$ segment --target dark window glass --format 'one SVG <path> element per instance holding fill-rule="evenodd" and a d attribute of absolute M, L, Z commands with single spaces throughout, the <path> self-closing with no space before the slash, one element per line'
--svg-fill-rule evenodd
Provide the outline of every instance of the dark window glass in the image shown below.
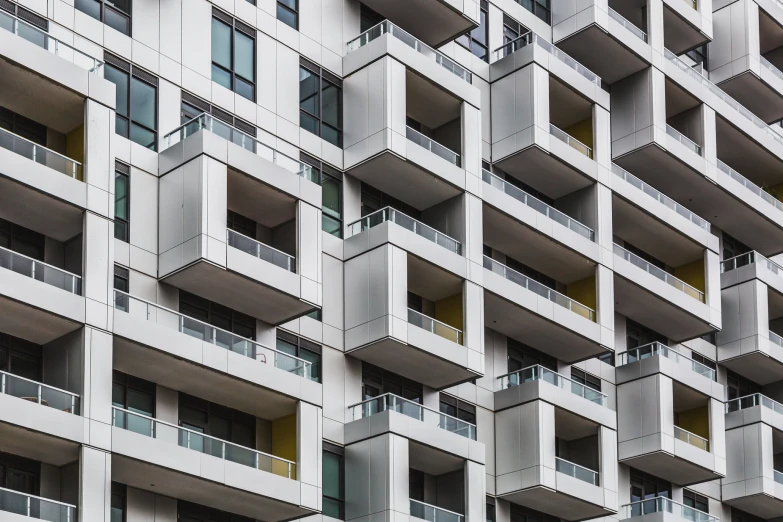
<path fill-rule="evenodd" d="M 0 128 L 7 130 L 37 144 L 45 147 L 47 143 L 47 127 L 32 120 L 5 108 L 0 107 Z"/>
<path fill-rule="evenodd" d="M 717 367 L 716 362 L 694 351 L 691 354 L 691 358 L 695 361 L 714 370 L 712 374 L 713 380 L 717 380 Z"/>
<path fill-rule="evenodd" d="M 745 512 L 731 506 L 731 522 L 763 522 L 763 519 L 754 515 Z"/>
<path fill-rule="evenodd" d="M 476 425 L 476 406 L 446 394 L 440 392 L 439 397 L 439 402 L 440 412 L 470 423 Z"/>
<path fill-rule="evenodd" d="M 113 424 L 118 427 L 139 433 L 149 435 L 151 430 L 151 421 L 142 417 L 155 417 L 155 406 L 156 384 L 115 370 L 113 374 L 112 393 L 112 406 L 132 413 L 127 413 L 115 410 L 113 417 Z"/>
<path fill-rule="evenodd" d="M 687 506 L 698 510 L 709 514 L 708 498 L 689 490 L 685 489 L 683 491 L 683 504 Z"/>
<path fill-rule="evenodd" d="M 151 150 L 157 150 L 157 87 L 145 80 L 151 78 L 147 72 L 141 73 L 145 79 L 134 74 L 131 65 L 131 74 L 107 63 L 104 68 L 104 77 L 116 85 L 116 116 L 115 133 L 127 138 Z"/>
<path fill-rule="evenodd" d="M 39 261 L 44 261 L 45 245 L 45 236 L 34 231 L 0 218 L 0 246 Z"/>
<path fill-rule="evenodd" d="M 557 371 L 557 359 L 513 339 L 509 338 L 507 350 L 508 352 L 508 372 L 512 372 L 535 365 L 540 365 L 553 371 Z"/>
<path fill-rule="evenodd" d="M 362 3 L 360 10 L 360 32 L 363 33 L 368 30 L 382 22 L 385 18 L 376 12 Z"/>
<path fill-rule="evenodd" d="M 75 8 L 115 29 L 123 34 L 131 36 L 131 0 L 75 0 Z"/>
<path fill-rule="evenodd" d="M 38 382 L 41 382 L 43 364 L 42 363 L 42 347 L 30 342 L 4 333 L 0 333 L 0 370 L 28 379 Z"/>
<path fill-rule="evenodd" d="M 367 399 L 387 393 L 393 393 L 404 398 L 417 403 L 422 403 L 423 387 L 421 384 L 389 371 L 383 369 L 366 362 L 362 362 L 363 378 L 363 398 Z"/>
<path fill-rule="evenodd" d="M 255 449 L 256 443 L 255 433 L 256 419 L 253 415 L 218 404 L 207 401 L 184 393 L 179 393 L 179 424 L 186 428 L 246 447 Z M 181 440 L 180 444 L 184 445 L 188 444 L 188 440 Z"/>
<path fill-rule="evenodd" d="M 628 319 L 626 321 L 626 350 L 630 350 L 640 346 L 644 346 L 653 342 L 659 342 L 665 345 L 667 344 L 667 338 L 664 336 L 642 325 Z"/>
<path fill-rule="evenodd" d="M 601 391 L 601 380 L 600 378 L 585 372 L 579 368 L 571 367 L 571 379 L 576 382 L 598 391 Z"/>
<path fill-rule="evenodd" d="M 664 262 L 656 258 L 650 254 L 631 244 L 625 241 L 623 247 L 628 251 L 642 259 L 648 262 L 652 265 L 661 269 L 661 270 L 668 271 L 667 267 Z"/>
<path fill-rule="evenodd" d="M 220 19 L 213 17 L 212 22 L 212 81 L 221 85 L 252 101 L 255 101 L 256 67 L 255 53 L 256 43 L 254 35 L 250 33 L 250 28 L 220 12 Z"/>
<path fill-rule="evenodd" d="M 255 340 L 255 319 L 249 316 L 190 293 L 180 290 L 179 295 L 179 311 L 183 314 L 223 329 L 245 338 Z"/>
<path fill-rule="evenodd" d="M 40 495 L 39 488 L 41 472 L 41 466 L 39 462 L 16 455 L 7 453 L 0 453 L 0 488 L 4 488 L 26 494 L 36 496 Z M 4 511 L 11 511 L 19 514 L 28 515 L 26 509 L 28 504 L 22 499 L 19 506 L 15 506 L 13 501 L 9 502 L 4 506 Z M 34 518 L 40 518 L 39 513 L 40 507 L 36 506 L 36 513 L 29 513 Z"/>
<path fill-rule="evenodd" d="M 298 30 L 298 0 L 277 0 L 277 19 L 288 25 L 294 29 Z"/>
<path fill-rule="evenodd" d="M 486 513 L 486 522 L 496 522 L 495 507 L 494 498 L 488 497 L 487 496 Z"/>
<path fill-rule="evenodd" d="M 726 233 L 723 233 L 722 237 L 723 249 L 723 259 L 724 261 L 751 251 L 749 247 Z"/>
<path fill-rule="evenodd" d="M 180 522 L 256 522 L 247 517 L 227 512 L 222 511 L 209 507 L 181 500 L 177 501 L 177 517 Z"/>
<path fill-rule="evenodd" d="M 486 1 L 482 0 L 480 12 L 480 25 L 472 30 L 468 33 L 457 38 L 456 42 L 470 51 L 475 55 L 484 61 L 489 62 L 488 39 L 488 5 Z"/>
<path fill-rule="evenodd" d="M 342 237 L 342 180 L 336 178 L 322 172 L 321 176 L 322 194 L 322 229 L 330 234 L 340 238 Z"/>
<path fill-rule="evenodd" d="M 324 515 L 338 519 L 344 519 L 344 459 L 342 455 L 325 450 L 322 455 L 322 471 L 323 499 L 322 506 Z"/>
<path fill-rule="evenodd" d="M 548 24 L 551 24 L 551 5 L 550 0 L 515 0 L 521 5 L 528 10 L 533 13 L 539 18 Z"/>
<path fill-rule="evenodd" d="M 115 171 L 115 238 L 127 242 L 129 241 L 129 175 Z"/>
<path fill-rule="evenodd" d="M 729 370 L 727 373 L 727 392 L 728 400 L 730 400 L 761 392 L 761 386 Z"/>
<path fill-rule="evenodd" d="M 342 89 L 336 78 L 332 81 L 328 79 L 327 75 L 324 71 L 313 64 L 312 68 L 300 66 L 299 82 L 300 88 L 300 126 L 306 130 L 316 135 L 338 147 L 342 147 Z"/>
<path fill-rule="evenodd" d="M 615 366 L 615 356 L 614 352 L 608 351 L 603 354 L 597 357 L 598 360 L 602 362 L 611 366 Z"/>
<path fill-rule="evenodd" d="M 129 292 L 129 271 L 126 269 L 115 265 L 114 276 L 113 283 L 114 289 L 127 293 Z"/>
<path fill-rule="evenodd" d="M 671 483 L 633 468 L 631 468 L 631 479 L 630 483 L 631 491 L 631 503 L 660 496 L 671 499 Z"/>
<path fill-rule="evenodd" d="M 311 363 L 309 378 L 316 382 L 321 382 L 321 346 L 284 331 L 278 329 L 276 343 L 277 350 Z"/>
<path fill-rule="evenodd" d="M 126 502 L 127 494 L 125 485 L 113 482 L 111 484 L 111 491 L 110 522 L 126 522 Z"/>

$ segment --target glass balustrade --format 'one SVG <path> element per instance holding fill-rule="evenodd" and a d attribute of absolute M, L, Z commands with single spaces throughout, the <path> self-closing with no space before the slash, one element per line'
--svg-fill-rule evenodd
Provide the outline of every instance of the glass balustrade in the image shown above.
<path fill-rule="evenodd" d="M 7 130 L 0 128 L 0 147 L 21 156 L 47 167 L 57 172 L 83 182 L 83 173 L 82 164 L 65 156 L 24 138 Z"/>
<path fill-rule="evenodd" d="M 764 265 L 770 271 L 777 275 L 783 275 L 783 267 L 755 251 L 751 251 L 739 255 L 721 262 L 721 273 L 728 272 L 744 266 L 759 263 Z"/>
<path fill-rule="evenodd" d="M 115 289 L 114 298 L 114 305 L 116 310 L 129 314 L 138 319 L 155 323 L 165 327 L 255 360 L 265 363 L 273 362 L 275 367 L 302 377 L 313 380 L 312 363 L 269 347 L 198 320 L 130 295 Z"/>
<path fill-rule="evenodd" d="M 715 370 L 682 354 L 671 348 L 659 342 L 652 342 L 621 353 L 617 354 L 618 367 L 633 363 L 656 356 L 661 356 L 689 366 L 694 372 L 704 376 L 712 380 L 716 380 L 716 374 Z"/>
<path fill-rule="evenodd" d="M 0 247 L 0 268 L 7 269 L 22 275 L 77 295 L 81 295 L 81 278 L 78 276 L 40 261 L 28 257 L 8 249 Z"/>
<path fill-rule="evenodd" d="M 437 230 L 391 207 L 385 207 L 366 216 L 355 222 L 348 225 L 348 238 L 356 235 L 388 221 L 392 222 L 418 235 L 451 251 L 461 255 L 461 243 Z"/>
<path fill-rule="evenodd" d="M 610 17 L 619 23 L 638 38 L 647 43 L 647 36 L 646 32 L 636 26 L 636 25 L 629 21 L 609 6 L 608 12 Z"/>
<path fill-rule="evenodd" d="M 406 127 L 406 136 L 408 140 L 426 149 L 453 164 L 460 167 L 460 155 L 410 127 Z"/>
<path fill-rule="evenodd" d="M 75 506 L 52 500 L 0 487 L 0 513 L 4 512 L 44 521 L 51 522 L 77 522 L 77 510 Z"/>
<path fill-rule="evenodd" d="M 623 506 L 624 518 L 630 518 L 659 513 L 668 513 L 690 522 L 719 522 L 720 519 L 702 511 L 689 507 L 665 497 L 656 497 L 634 502 Z"/>
<path fill-rule="evenodd" d="M 709 451 L 709 441 L 706 439 L 681 428 L 675 425 L 674 428 L 674 436 L 675 438 L 705 451 Z"/>
<path fill-rule="evenodd" d="M 414 499 L 410 499 L 410 516 L 425 520 L 429 522 L 463 522 L 464 516 L 457 513 L 434 506 Z"/>
<path fill-rule="evenodd" d="M 678 290 L 701 302 L 705 302 L 705 296 L 703 292 L 686 283 L 658 267 L 643 259 L 637 255 L 614 243 L 614 253 L 625 260 L 648 273 L 672 286 Z"/>
<path fill-rule="evenodd" d="M 228 245 L 239 250 L 291 272 L 296 272 L 296 262 L 294 257 L 281 251 L 235 231 L 227 228 L 227 239 Z"/>
<path fill-rule="evenodd" d="M 673 138 L 680 143 L 697 154 L 701 155 L 701 147 L 689 138 L 671 126 L 667 124 L 666 129 L 667 135 Z"/>
<path fill-rule="evenodd" d="M 717 165 L 720 170 L 730 176 L 735 181 L 736 181 L 755 194 L 763 199 L 768 203 L 774 206 L 779 210 L 783 210 L 783 203 L 767 192 L 756 185 L 720 160 L 717 160 Z"/>
<path fill-rule="evenodd" d="M 599 391 L 595 390 L 540 365 L 535 365 L 512 372 L 498 377 L 499 385 L 501 390 L 513 387 L 518 386 L 524 383 L 540 380 L 546 382 L 563 389 L 573 394 L 600 405 L 606 406 L 607 396 Z"/>
<path fill-rule="evenodd" d="M 782 404 L 759 393 L 757 393 L 730 400 L 726 403 L 726 413 L 729 413 L 746 409 L 758 406 L 763 406 L 773 411 L 778 414 L 783 414 L 783 404 Z"/>
<path fill-rule="evenodd" d="M 0 370 L 0 393 L 19 398 L 24 400 L 53 408 L 68 413 L 79 415 L 80 399 L 79 395 L 9 373 Z"/>
<path fill-rule="evenodd" d="M 587 468 L 573 463 L 558 457 L 556 457 L 556 471 L 596 486 L 599 486 L 599 474 L 595 471 L 591 470 Z"/>
<path fill-rule="evenodd" d="M 408 323 L 428 331 L 455 343 L 461 344 L 462 336 L 462 332 L 455 328 L 442 322 L 409 308 L 408 311 Z"/>

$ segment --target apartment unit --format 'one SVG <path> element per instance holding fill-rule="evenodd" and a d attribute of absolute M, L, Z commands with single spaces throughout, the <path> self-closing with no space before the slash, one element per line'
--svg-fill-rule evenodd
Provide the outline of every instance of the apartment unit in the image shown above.
<path fill-rule="evenodd" d="M 783 2 L 774 0 L 0 0 L 0 521 L 97 522 L 364 522 L 394 520 L 441 522 L 574 522 L 598 518 L 632 522 L 758 522 L 783 516 Z"/>

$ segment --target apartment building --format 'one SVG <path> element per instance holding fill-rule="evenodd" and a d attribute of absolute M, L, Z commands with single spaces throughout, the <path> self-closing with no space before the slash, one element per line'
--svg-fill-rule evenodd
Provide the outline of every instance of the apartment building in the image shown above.
<path fill-rule="evenodd" d="M 767 0 L 0 0 L 0 522 L 286 522 L 290 521 L 569 522 L 601 518 L 633 522 L 756 522 L 783 517 L 783 54 L 783 1 Z"/>

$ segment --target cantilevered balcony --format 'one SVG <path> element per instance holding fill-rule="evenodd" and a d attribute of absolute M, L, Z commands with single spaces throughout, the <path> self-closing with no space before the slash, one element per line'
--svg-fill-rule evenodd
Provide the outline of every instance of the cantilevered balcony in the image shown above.
<path fill-rule="evenodd" d="M 663 20 L 664 46 L 679 54 L 707 42 L 711 39 L 713 27 L 711 13 L 702 13 L 703 9 L 709 9 L 697 0 L 663 0 Z"/>
<path fill-rule="evenodd" d="M 52 522 L 73 522 L 77 520 L 77 508 L 73 505 L 4 488 L 0 488 L 0 514 L 5 520 L 14 521 L 21 520 L 25 518 L 41 520 Z"/>
<path fill-rule="evenodd" d="M 413 499 L 410 499 L 410 516 L 430 522 L 463 522 L 465 518 L 464 515 Z"/>
<path fill-rule="evenodd" d="M 643 520 L 667 520 L 683 522 L 720 522 L 720 519 L 707 513 L 672 500 L 666 497 L 654 497 L 643 500 L 630 503 L 623 506 L 618 516 L 619 520 L 625 520 L 634 519 L 638 517 L 644 517 Z"/>
<path fill-rule="evenodd" d="M 114 338 L 116 366 L 123 371 L 154 382 L 165 382 L 177 389 L 185 389 L 188 383 L 197 383 L 236 397 L 261 395 L 268 404 L 289 404 L 292 398 L 302 399 L 319 405 L 321 401 L 321 386 L 313 381 L 312 363 L 161 306 L 115 290 Z"/>

